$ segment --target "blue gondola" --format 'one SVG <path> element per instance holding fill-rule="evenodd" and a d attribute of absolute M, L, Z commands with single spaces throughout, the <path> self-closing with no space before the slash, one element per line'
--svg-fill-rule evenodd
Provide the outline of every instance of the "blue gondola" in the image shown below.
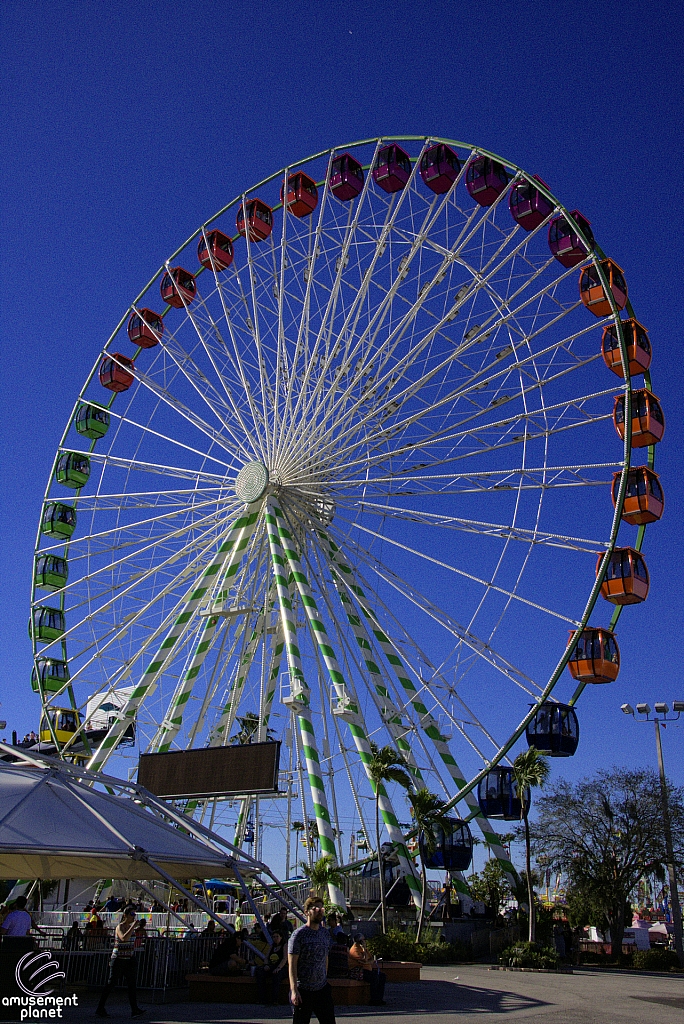
<path fill-rule="evenodd" d="M 478 789 L 478 800 L 481 811 L 487 818 L 509 820 L 521 820 L 523 813 L 523 807 L 512 768 L 498 766 L 491 769 L 484 778 L 480 781 Z M 531 797 L 528 789 L 525 795 L 526 810 L 529 811 Z"/>
<path fill-rule="evenodd" d="M 459 819 L 446 818 L 444 827 L 440 825 L 434 829 L 437 842 L 436 848 L 432 854 L 427 853 L 424 832 L 419 833 L 419 845 L 420 855 L 426 868 L 443 869 L 450 871 L 464 871 L 469 868 L 472 860 L 473 844 L 472 834 L 467 823 Z"/>

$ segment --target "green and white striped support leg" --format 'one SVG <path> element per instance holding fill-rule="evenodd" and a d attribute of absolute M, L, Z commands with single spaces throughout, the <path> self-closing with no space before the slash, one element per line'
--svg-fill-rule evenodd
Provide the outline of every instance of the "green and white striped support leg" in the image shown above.
<path fill-rule="evenodd" d="M 269 502 L 267 517 L 275 517 L 281 545 L 288 559 L 312 635 L 315 639 L 338 698 L 346 703 L 352 717 L 348 722 L 350 731 L 361 760 L 374 790 L 375 786 L 367 771 L 371 756 L 370 745 L 358 707 L 358 702 L 346 682 L 338 664 L 334 651 L 330 643 L 315 600 L 311 591 L 293 540 L 281 511 L 273 502 Z M 407 880 L 415 905 L 420 908 L 422 900 L 421 885 L 415 874 L 415 867 L 406 847 L 404 837 L 384 786 L 380 784 L 377 788 L 379 796 L 379 805 L 382 818 L 399 859 L 401 869 Z"/>
<path fill-rule="evenodd" d="M 297 716 L 319 835 L 321 853 L 331 855 L 334 865 L 337 861 L 333 831 L 321 771 L 310 707 L 309 688 L 302 669 L 300 651 L 297 643 L 296 624 L 288 587 L 289 571 L 279 536 L 277 521 L 270 500 L 266 507 L 266 522 L 277 590 L 292 692 L 297 697 Z M 331 902 L 335 905 L 346 909 L 346 900 L 339 886 L 329 883 L 328 888 Z"/>
<path fill-rule="evenodd" d="M 379 713 L 387 728 L 399 752 L 404 758 L 417 785 L 423 785 L 424 781 L 412 750 L 406 739 L 407 727 L 393 701 L 385 682 L 380 668 L 374 659 L 371 639 L 350 598 L 336 572 L 331 568 L 332 579 L 363 658 L 367 670 L 378 698 L 375 702 Z"/>
<path fill-rule="evenodd" d="M 225 742 L 225 738 L 232 728 L 240 701 L 243 687 L 253 661 L 260 640 L 264 632 L 265 624 L 265 614 L 263 608 L 259 613 L 252 633 L 242 655 L 236 676 L 218 722 L 211 731 L 209 741 L 209 746 L 218 746 Z M 274 583 L 269 590 L 269 608 L 275 599 L 276 589 Z"/>
<path fill-rule="evenodd" d="M 419 717 L 421 727 L 432 743 L 453 781 L 459 790 L 466 785 L 466 781 L 445 739 L 439 730 L 437 722 L 419 697 L 415 686 L 402 662 L 396 647 L 381 628 L 376 615 L 363 590 L 358 584 L 351 566 L 341 550 L 327 533 L 319 529 L 319 535 L 326 545 L 332 561 L 338 568 L 347 590 L 352 594 L 370 624 L 373 636 L 395 673 L 410 702 Z M 471 793 L 466 796 L 465 801 L 470 810 L 476 812 L 475 819 L 486 841 L 505 872 L 511 884 L 517 883 L 517 874 L 508 856 L 498 840 L 498 836 L 480 810 L 476 796 Z"/>
<path fill-rule="evenodd" d="M 214 560 L 204 571 L 196 588 L 190 591 L 182 610 L 161 645 L 157 654 L 150 663 L 138 685 L 133 690 L 120 718 L 110 728 L 102 742 L 88 764 L 90 770 L 100 770 L 111 755 L 140 706 L 157 682 L 170 658 L 177 643 L 186 630 L 199 605 L 206 596 L 228 559 L 234 560 L 237 555 L 241 557 L 254 529 L 261 508 L 247 507 L 231 526 L 226 538 L 219 548 Z"/>

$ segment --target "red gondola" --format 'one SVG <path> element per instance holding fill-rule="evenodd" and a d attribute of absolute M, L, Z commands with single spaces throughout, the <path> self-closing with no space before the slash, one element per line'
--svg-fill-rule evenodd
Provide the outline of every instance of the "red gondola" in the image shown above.
<path fill-rule="evenodd" d="M 659 520 L 662 515 L 664 507 L 664 497 L 658 474 L 645 466 L 631 468 L 628 472 L 626 490 L 621 519 L 629 524 L 638 526 Z M 622 472 L 614 473 L 611 493 L 614 507 L 616 505 Z"/>
<path fill-rule="evenodd" d="M 626 605 L 640 603 L 646 599 L 649 589 L 649 576 L 646 564 L 641 553 L 630 547 L 614 549 L 609 562 L 604 579 L 601 585 L 601 594 L 607 600 L 617 605 Z M 599 554 L 597 561 L 597 574 L 604 556 Z"/>
<path fill-rule="evenodd" d="M 329 187 L 334 196 L 342 201 L 348 201 L 359 195 L 363 188 L 364 178 L 362 165 L 346 152 L 333 160 L 330 172 Z"/>
<path fill-rule="evenodd" d="M 579 284 L 581 301 L 596 317 L 609 316 L 612 311 L 612 306 L 601 281 L 597 268 L 592 264 L 581 271 Z M 600 261 L 600 265 L 608 281 L 608 285 L 616 306 L 620 310 L 625 307 L 627 300 L 627 286 L 621 268 L 610 259 Z"/>
<path fill-rule="evenodd" d="M 470 196 L 480 205 L 484 207 L 490 207 L 506 189 L 508 185 L 509 177 L 503 165 L 489 157 L 476 156 L 469 163 L 466 174 L 466 188 Z"/>
<path fill-rule="evenodd" d="M 426 151 L 421 159 L 420 171 L 423 183 L 436 194 L 445 194 L 450 189 L 460 172 L 460 161 L 455 152 L 447 145 L 443 143 L 431 147 Z"/>
<path fill-rule="evenodd" d="M 643 448 L 660 441 L 663 435 L 665 427 L 664 416 L 659 402 L 656 396 L 646 389 L 640 389 L 632 392 L 632 429 L 631 448 Z M 624 395 L 615 396 L 613 415 L 614 424 L 619 437 L 624 440 L 624 409 L 625 399 Z"/>
<path fill-rule="evenodd" d="M 589 250 L 580 236 L 563 214 L 555 217 L 549 222 L 548 243 L 553 256 L 566 268 L 571 268 L 582 262 L 586 257 L 590 249 L 594 249 L 594 237 L 588 220 L 577 210 L 572 210 L 570 215 L 576 223 L 589 244 Z"/>
<path fill-rule="evenodd" d="M 620 322 L 625 341 L 629 363 L 629 371 L 631 376 L 645 373 L 650 366 L 652 355 L 651 345 L 646 330 L 634 317 Z M 608 324 L 603 328 L 602 347 L 603 358 L 608 368 L 621 378 L 624 378 L 619 342 L 615 324 Z"/>
<path fill-rule="evenodd" d="M 587 627 L 582 632 L 574 647 L 568 663 L 568 667 L 573 678 L 586 683 L 601 684 L 613 682 L 618 676 L 620 665 L 619 649 L 613 633 L 609 629 L 591 627 Z M 575 631 L 570 631 L 570 643 Z"/>
<path fill-rule="evenodd" d="M 114 353 L 110 356 L 104 356 L 99 368 L 99 379 L 102 386 L 114 392 L 122 392 L 128 389 L 134 381 L 134 361 L 119 353 Z"/>
<path fill-rule="evenodd" d="M 181 267 L 175 267 L 165 273 L 160 284 L 161 298 L 171 307 L 180 309 L 194 300 L 197 293 L 197 288 L 194 276 Z"/>
<path fill-rule="evenodd" d="M 226 269 L 232 264 L 234 256 L 232 240 L 219 230 L 213 230 L 205 236 L 201 236 L 198 243 L 198 260 L 202 266 L 210 270 L 222 271 Z"/>
<path fill-rule="evenodd" d="M 515 221 L 527 231 L 531 231 L 540 226 L 553 210 L 553 205 L 529 180 L 522 180 L 512 186 L 509 197 L 509 208 Z M 545 182 L 538 175 L 534 175 L 533 179 L 548 188 Z"/>
<path fill-rule="evenodd" d="M 272 208 L 258 198 L 253 198 L 240 205 L 236 218 L 236 225 L 239 234 L 244 237 L 246 233 L 245 226 L 245 213 L 249 229 L 249 241 L 256 242 L 267 239 L 272 232 L 273 222 L 273 215 Z"/>
<path fill-rule="evenodd" d="M 387 193 L 394 193 L 403 189 L 409 180 L 411 172 L 411 166 L 408 154 L 396 144 L 392 144 L 381 149 L 378 154 L 372 173 L 374 181 Z"/>
<path fill-rule="evenodd" d="M 288 211 L 298 218 L 309 216 L 317 206 L 318 198 L 318 191 L 315 181 L 302 172 L 296 172 L 288 177 L 288 188 L 286 206 Z M 283 182 L 280 195 L 281 202 L 285 202 Z"/>
<path fill-rule="evenodd" d="M 128 322 L 127 329 L 128 336 L 130 341 L 142 348 L 150 348 L 157 345 L 164 331 L 163 320 L 160 315 L 149 309 L 143 308 L 137 312 L 133 312 Z"/>

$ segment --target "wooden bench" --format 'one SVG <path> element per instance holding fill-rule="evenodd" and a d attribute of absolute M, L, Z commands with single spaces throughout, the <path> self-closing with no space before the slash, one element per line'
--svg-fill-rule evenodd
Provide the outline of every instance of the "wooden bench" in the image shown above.
<path fill-rule="evenodd" d="M 186 975 L 189 986 L 189 1001 L 232 1003 L 258 1003 L 257 994 L 256 979 L 249 975 L 216 976 L 205 973 Z M 339 1006 L 344 1005 L 367 1005 L 370 1000 L 370 983 L 349 979 L 330 979 L 334 1004 Z M 281 983 L 279 1003 L 287 1004 L 289 996 L 289 982 L 285 980 Z"/>
<path fill-rule="evenodd" d="M 380 964 L 380 970 L 385 973 L 387 983 L 415 982 L 420 980 L 421 962 L 383 961 Z"/>

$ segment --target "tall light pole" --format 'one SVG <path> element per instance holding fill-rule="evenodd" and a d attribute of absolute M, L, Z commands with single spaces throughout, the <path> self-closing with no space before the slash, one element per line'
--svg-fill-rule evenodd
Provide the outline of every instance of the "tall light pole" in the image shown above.
<path fill-rule="evenodd" d="M 661 724 L 670 721 L 676 721 L 684 710 L 684 701 L 673 701 L 671 715 L 669 706 L 662 702 L 655 702 L 653 718 L 649 704 L 641 703 L 636 705 L 636 712 L 643 717 L 639 721 L 646 722 L 653 721 L 655 728 L 656 744 L 660 781 L 663 823 L 665 837 L 667 865 L 674 931 L 675 947 L 681 965 L 684 966 L 684 954 L 681 910 L 678 893 L 667 789 L 660 732 Z M 634 709 L 628 704 L 623 704 L 620 709 L 625 713 L 634 716 Z"/>

